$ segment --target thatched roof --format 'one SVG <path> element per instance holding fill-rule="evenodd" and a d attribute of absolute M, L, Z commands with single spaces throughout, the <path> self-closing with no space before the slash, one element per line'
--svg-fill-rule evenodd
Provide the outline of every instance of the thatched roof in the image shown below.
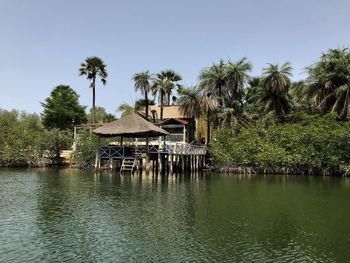
<path fill-rule="evenodd" d="M 104 125 L 94 130 L 93 133 L 94 133 L 103 137 L 112 137 L 116 136 L 131 137 L 146 137 L 146 135 L 151 136 L 155 136 L 168 135 L 169 133 L 161 128 L 156 126 L 150 122 L 149 122 L 138 115 L 134 113 L 131 113 L 125 116 L 120 119 Z"/>

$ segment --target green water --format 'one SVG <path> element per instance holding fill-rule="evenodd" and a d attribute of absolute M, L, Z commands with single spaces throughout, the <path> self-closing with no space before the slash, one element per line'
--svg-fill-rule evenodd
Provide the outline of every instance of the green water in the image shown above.
<path fill-rule="evenodd" d="M 155 176 L 135 176 L 104 173 L 98 175 L 91 172 L 75 170 L 0 170 L 0 262 L 186 262 L 190 261 L 213 262 L 350 262 L 350 180 L 342 178 L 288 176 L 246 176 L 210 174 L 203 175 Z"/>

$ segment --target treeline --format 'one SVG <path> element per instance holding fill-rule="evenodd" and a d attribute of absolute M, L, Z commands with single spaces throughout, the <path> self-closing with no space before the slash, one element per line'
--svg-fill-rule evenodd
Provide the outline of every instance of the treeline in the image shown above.
<path fill-rule="evenodd" d="M 348 152 L 350 148 L 349 132 L 350 98 L 350 53 L 348 48 L 343 49 L 331 49 L 321 55 L 319 61 L 305 69 L 308 75 L 305 80 L 295 82 L 291 81 L 292 69 L 290 62 L 279 65 L 268 64 L 261 76 L 255 77 L 250 76 L 251 64 L 244 58 L 238 62 L 222 61 L 207 68 L 201 72 L 199 86 L 188 90 L 188 95 L 183 96 L 180 100 L 186 99 L 188 111 L 194 113 L 194 109 L 198 110 L 198 115 L 207 116 L 208 124 L 208 132 L 214 132 L 213 141 L 210 146 L 214 166 L 230 170 L 269 172 L 300 173 L 315 174 L 321 173 L 328 174 L 348 174 L 350 161 Z M 192 98 L 194 93 L 198 96 L 197 101 Z M 194 107 L 194 100 L 199 106 Z"/>
<path fill-rule="evenodd" d="M 244 173 L 275 173 L 298 174 L 333 175 L 350 175 L 350 122 L 341 122 L 337 119 L 337 115 L 333 113 L 324 116 L 300 114 L 294 115 L 289 115 L 284 123 L 272 123 L 262 119 L 248 124 L 238 130 L 230 128 L 225 128 L 214 133 L 210 149 L 210 153 L 215 161 L 216 170 Z"/>
<path fill-rule="evenodd" d="M 349 146 L 349 139 L 346 134 L 350 112 L 350 50 L 337 48 L 323 52 L 317 62 L 306 68 L 307 78 L 298 82 L 292 81 L 293 68 L 289 62 L 281 64 L 267 64 L 260 76 L 251 76 L 252 65 L 246 57 L 236 61 L 222 60 L 203 69 L 199 74 L 197 85 L 190 87 L 183 86 L 181 75 L 172 70 L 165 70 L 155 74 L 144 71 L 133 75 L 134 86 L 142 95 L 135 105 L 122 104 L 118 109 L 122 111 L 145 111 L 145 116 L 149 118 L 148 107 L 157 99 L 161 108 L 159 118 L 163 119 L 163 105 L 177 104 L 181 106 L 181 111 L 189 117 L 205 119 L 207 124 L 207 141 L 214 166 L 227 167 L 249 167 L 266 171 L 282 168 L 292 172 L 315 173 L 319 171 L 334 173 L 347 173 L 347 165 L 349 161 L 345 153 Z M 89 80 L 93 93 L 93 105 L 89 114 L 85 113 L 86 107 L 79 104 L 79 96 L 68 86 L 58 85 L 42 104 L 44 110 L 40 116 L 14 111 L 1 111 L 0 120 L 2 128 L 0 132 L 0 165 L 17 165 L 22 164 L 33 165 L 43 160 L 58 160 L 58 147 L 72 145 L 71 129 L 75 124 L 87 122 L 110 122 L 116 118 L 101 107 L 96 107 L 95 102 L 96 79 L 100 78 L 102 84 L 106 84 L 107 73 L 105 64 L 98 57 L 89 57 L 82 63 L 79 72 Z M 84 167 L 93 163 L 94 136 L 84 135 L 78 144 L 78 150 L 74 156 Z"/>
<path fill-rule="evenodd" d="M 0 166 L 46 166 L 60 163 L 60 151 L 63 149 L 69 149 L 72 145 L 73 136 L 71 130 L 61 130 L 57 128 L 45 129 L 39 116 L 35 114 L 31 114 L 14 110 L 12 111 L 8 111 L 0 109 Z"/>

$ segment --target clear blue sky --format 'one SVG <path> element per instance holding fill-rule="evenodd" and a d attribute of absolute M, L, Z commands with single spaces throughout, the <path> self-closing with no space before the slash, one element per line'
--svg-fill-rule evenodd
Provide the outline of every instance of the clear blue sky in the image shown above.
<path fill-rule="evenodd" d="M 174 1 L 162 0 L 89 1 L 82 0 L 0 0 L 0 108 L 10 109 L 14 108 L 39 113 L 43 110 L 40 104 L 48 95 L 54 86 L 61 84 L 69 85 L 79 93 L 81 104 L 91 106 L 91 91 L 87 80 L 78 76 L 79 65 L 87 56 L 99 56 L 106 62 L 109 75 L 107 86 L 97 86 L 97 104 L 114 113 L 119 104 L 137 99 L 131 78 L 134 73 L 148 69 L 153 72 L 171 68 L 182 74 L 184 85 L 193 85 L 197 83 L 198 74 L 200 70 L 221 58 L 237 59 L 246 56 L 253 64 L 253 75 L 259 75 L 263 67 L 269 62 L 273 63 L 290 61 L 294 69 L 294 80 L 304 79 L 303 69 L 317 60 L 322 51 L 340 46 L 350 46 L 350 0 L 178 0 Z"/>

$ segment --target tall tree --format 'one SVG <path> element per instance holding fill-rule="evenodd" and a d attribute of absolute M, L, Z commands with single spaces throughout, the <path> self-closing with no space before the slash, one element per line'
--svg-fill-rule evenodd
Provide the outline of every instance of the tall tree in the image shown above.
<path fill-rule="evenodd" d="M 238 62 L 233 62 L 229 61 L 226 66 L 227 91 L 228 96 L 229 100 L 235 99 L 240 100 L 242 99 L 243 93 L 244 88 L 250 78 L 248 74 L 252 69 L 252 66 L 250 62 L 248 62 L 246 57 L 243 57 L 243 58 L 237 61 Z"/>
<path fill-rule="evenodd" d="M 71 88 L 68 86 L 60 85 L 55 87 L 48 98 L 46 98 L 45 102 L 41 103 L 44 109 L 41 115 L 43 124 L 47 128 L 56 128 L 63 129 L 72 128 L 74 124 L 79 124 L 87 121 L 86 117 L 85 108 L 79 104 L 79 95 Z"/>
<path fill-rule="evenodd" d="M 201 101 L 204 114 L 206 114 L 207 120 L 207 145 L 209 145 L 211 137 L 211 124 L 210 126 L 211 120 L 212 111 L 218 107 L 217 102 L 217 100 L 212 98 L 211 94 L 204 91 L 202 98 L 202 101 Z"/>
<path fill-rule="evenodd" d="M 215 109 L 217 105 L 216 104 L 216 100 L 213 100 L 210 96 L 210 94 L 204 93 L 202 87 L 198 86 L 188 88 L 181 86 L 178 91 L 180 97 L 176 100 L 180 105 L 180 109 L 184 115 L 197 119 L 202 116 L 206 116 L 207 120 L 207 145 L 210 141 L 210 131 L 211 127 L 210 124 L 211 120 L 210 119 L 210 115 L 211 111 Z"/>
<path fill-rule="evenodd" d="M 292 68 L 288 61 L 280 66 L 279 64 L 268 64 L 268 67 L 263 69 L 263 77 L 262 84 L 263 90 L 262 95 L 260 99 L 265 106 L 265 112 L 273 112 L 277 118 L 284 117 L 287 112 L 289 108 L 288 94 L 289 88 L 291 84 L 290 77 L 293 75 L 291 74 Z"/>
<path fill-rule="evenodd" d="M 178 74 L 172 70 L 166 70 L 161 72 L 157 74 L 156 73 L 156 77 L 153 82 L 152 87 L 153 95 L 158 95 L 158 96 L 160 103 L 160 118 L 162 121 L 163 117 L 163 106 L 166 105 L 170 105 L 170 102 L 172 91 L 180 80 L 183 78 Z"/>
<path fill-rule="evenodd" d="M 205 93 L 210 94 L 211 98 L 213 99 L 217 99 L 221 107 L 223 104 L 224 97 L 226 94 L 227 77 L 226 72 L 226 65 L 224 61 L 220 59 L 219 63 L 213 65 L 201 71 L 199 78 L 200 82 L 200 86 L 205 90 Z"/>
<path fill-rule="evenodd" d="M 105 85 L 106 83 L 106 79 L 108 75 L 106 70 L 106 66 L 102 60 L 101 58 L 95 57 L 88 57 L 85 61 L 85 62 L 81 64 L 81 66 L 79 70 L 80 74 L 80 76 L 84 75 L 88 78 L 87 79 L 91 81 L 90 88 L 92 88 L 93 93 L 92 104 L 92 123 L 95 123 L 96 118 L 95 111 L 95 98 L 96 78 L 100 77 L 102 84 Z"/>
<path fill-rule="evenodd" d="M 149 98 L 148 97 L 150 91 L 151 85 L 151 74 L 150 76 L 148 69 L 147 71 L 134 74 L 133 78 L 135 90 L 138 91 L 140 91 L 143 96 L 144 96 L 145 108 L 146 119 L 148 119 Z"/>
<path fill-rule="evenodd" d="M 95 111 L 95 122 L 98 123 L 106 123 L 111 122 L 115 120 L 116 120 L 116 118 L 113 114 L 106 112 L 106 110 L 104 107 L 96 106 Z M 92 118 L 93 112 L 91 107 L 90 112 L 87 116 L 88 121 L 91 122 L 92 122 Z"/>
<path fill-rule="evenodd" d="M 200 87 L 192 87 L 188 88 L 184 87 L 181 87 L 178 92 L 179 92 L 180 97 L 176 100 L 180 105 L 180 111 L 186 116 L 197 119 L 201 116 L 202 112 L 202 98 L 201 91 Z"/>
<path fill-rule="evenodd" d="M 342 120 L 348 119 L 349 115 L 349 111 L 350 99 L 349 95 L 350 77 L 350 53 L 348 48 L 339 49 L 331 49 L 327 52 L 322 54 L 320 60 L 312 66 L 308 67 L 308 74 L 309 72 L 307 94 L 317 106 L 321 112 L 326 112 L 330 111 L 337 112 Z"/>
<path fill-rule="evenodd" d="M 262 84 L 262 78 L 260 77 L 252 77 L 248 82 L 248 86 L 245 92 L 244 101 L 245 99 L 245 110 L 257 117 L 259 117 L 263 114 L 264 110 L 264 108 L 262 104 L 261 103 L 260 99 L 262 96 L 263 91 Z"/>

